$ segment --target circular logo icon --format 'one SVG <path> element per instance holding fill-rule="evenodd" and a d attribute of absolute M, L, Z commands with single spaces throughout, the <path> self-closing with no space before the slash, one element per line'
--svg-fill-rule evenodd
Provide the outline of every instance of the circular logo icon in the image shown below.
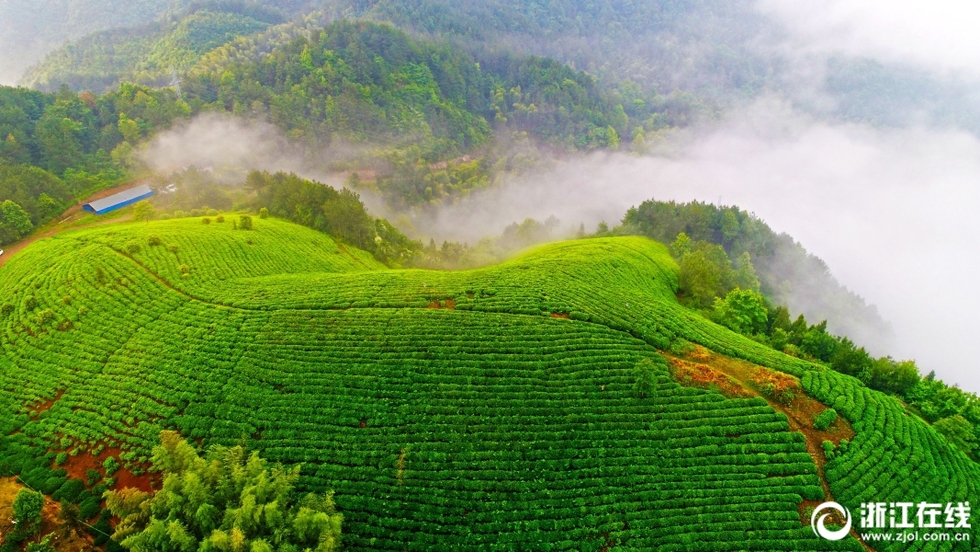
<path fill-rule="evenodd" d="M 852 526 L 852 519 L 849 511 L 843 506 L 836 502 L 825 502 L 816 507 L 811 517 L 811 525 L 815 534 L 827 540 L 836 541 L 843 539 L 847 536 Z M 845 518 L 846 522 L 842 528 L 836 531 L 833 531 L 825 527 L 826 518 L 830 516 L 830 513 L 825 513 L 818 518 L 818 514 L 828 509 L 837 511 Z"/>

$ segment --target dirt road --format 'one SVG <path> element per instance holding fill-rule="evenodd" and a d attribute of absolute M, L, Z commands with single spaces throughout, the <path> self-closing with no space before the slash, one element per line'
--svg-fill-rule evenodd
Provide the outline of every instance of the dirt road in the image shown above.
<path fill-rule="evenodd" d="M 100 191 L 84 200 L 79 202 L 68 209 L 57 218 L 58 222 L 54 227 L 48 230 L 41 231 L 15 243 L 2 248 L 4 252 L 0 257 L 0 269 L 11 258 L 26 247 L 38 240 L 56 235 L 65 231 L 118 222 L 120 219 L 110 219 L 80 226 L 68 227 L 62 226 L 75 220 L 82 215 L 82 206 L 87 203 L 107 197 L 140 184 L 140 182 L 131 182 L 116 187 Z"/>

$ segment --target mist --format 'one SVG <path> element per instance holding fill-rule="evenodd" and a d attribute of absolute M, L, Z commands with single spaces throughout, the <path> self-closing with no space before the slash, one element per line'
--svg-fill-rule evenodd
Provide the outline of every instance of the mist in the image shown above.
<path fill-rule="evenodd" d="M 793 110 L 788 102 L 767 97 L 708 131 L 683 137 L 670 153 L 644 157 L 604 153 L 568 160 L 446 208 L 430 221 L 416 221 L 418 228 L 443 238 L 471 240 L 500 230 L 503 224 L 530 216 L 541 221 L 552 214 L 573 227 L 583 222 L 590 231 L 600 221 L 616 224 L 628 208 L 648 199 L 687 201 L 696 200 L 738 206 L 756 214 L 778 232 L 786 232 L 827 263 L 836 279 L 877 307 L 883 318 L 893 324 L 895 340 L 866 342 L 874 332 L 852 337 L 878 355 L 916 359 L 924 373 L 934 369 L 939 377 L 973 391 L 980 391 L 980 382 L 973 371 L 973 353 L 967 347 L 980 323 L 980 290 L 974 285 L 980 229 L 974 219 L 980 205 L 980 139 L 964 131 L 923 128 L 885 129 L 856 124 L 836 124 L 817 120 Z M 790 305 L 797 312 L 806 306 L 807 297 L 795 296 Z"/>
<path fill-rule="evenodd" d="M 709 202 L 736 206 L 754 213 L 776 231 L 790 234 L 812 253 L 825 260 L 838 280 L 873 305 L 894 328 L 895 340 L 884 341 L 875 331 L 850 336 L 877 355 L 916 359 L 924 373 L 934 370 L 940 378 L 972 391 L 980 391 L 968 344 L 980 322 L 980 290 L 974 284 L 980 230 L 973 217 L 980 208 L 980 139 L 965 131 L 924 127 L 895 129 L 824 121 L 796 111 L 788 101 L 769 96 L 709 127 L 680 134 L 661 152 L 642 156 L 618 153 L 597 153 L 551 162 L 524 176 L 508 178 L 500 185 L 438 209 L 406 213 L 391 212 L 378 197 L 361 195 L 375 215 L 411 221 L 414 237 L 475 242 L 483 237 L 497 235 L 509 224 L 530 217 L 542 221 L 556 215 L 569 231 L 583 224 L 591 232 L 601 220 L 616 225 L 628 208 L 648 199 Z M 147 164 L 163 174 L 192 165 L 241 177 L 249 169 L 289 171 L 339 187 L 344 182 L 289 144 L 276 127 L 211 113 L 157 137 L 142 153 Z M 806 309 L 807 296 L 793 296 L 790 306 L 796 313 Z M 320 152 L 316 158 L 331 158 L 349 153 L 343 148 L 337 152 Z"/>

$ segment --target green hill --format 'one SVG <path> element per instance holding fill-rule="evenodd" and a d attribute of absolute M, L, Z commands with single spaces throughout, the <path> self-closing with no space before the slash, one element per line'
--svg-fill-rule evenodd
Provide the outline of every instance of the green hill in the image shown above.
<path fill-rule="evenodd" d="M 960 501 L 980 499 L 980 468 L 895 401 L 849 378 L 783 355 L 707 321 L 675 302 L 677 268 L 664 246 L 641 237 L 581 240 L 541 246 L 499 266 L 461 272 L 386 269 L 365 254 L 301 227 L 273 219 L 257 219 L 253 231 L 193 218 L 82 229 L 39 241 L 12 259 L 1 269 L 0 408 L 15 415 L 0 420 L 0 466 L 65 496 L 67 483 L 49 473 L 59 451 L 68 470 L 86 458 L 116 455 L 138 476 L 161 429 L 170 428 L 201 445 L 246 443 L 271 460 L 303 464 L 302 486 L 320 491 L 335 489 L 348 549 L 692 549 L 861 550 L 852 538 L 835 544 L 817 539 L 803 522 L 805 502 L 827 499 L 806 438 L 767 400 L 678 385 L 660 354 L 683 338 L 714 351 L 799 376 L 808 394 L 836 408 L 857 433 L 822 469 L 833 495 L 856 513 L 860 500 Z M 654 361 L 653 385 L 642 399 L 635 390 L 637 362 Z"/>
<path fill-rule="evenodd" d="M 180 17 L 135 27 L 108 30 L 92 34 L 59 48 L 48 55 L 43 62 L 31 68 L 21 80 L 21 85 L 52 92 L 65 84 L 76 90 L 89 90 L 101 93 L 118 87 L 121 81 L 156 86 L 166 86 L 172 81 L 172 71 L 181 74 L 192 66 L 206 53 L 241 36 L 247 36 L 267 29 L 270 25 L 283 22 L 282 14 L 276 11 L 229 6 L 216 5 L 195 10 Z"/>

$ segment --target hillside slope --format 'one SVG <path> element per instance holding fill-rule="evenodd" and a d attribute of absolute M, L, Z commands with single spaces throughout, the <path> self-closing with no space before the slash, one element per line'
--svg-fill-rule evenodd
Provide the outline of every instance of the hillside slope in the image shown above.
<path fill-rule="evenodd" d="M 161 428 L 173 428 L 202 444 L 246 442 L 270 459 L 303 464 L 304 486 L 335 490 L 350 550 L 530 548 L 571 549 L 861 549 L 854 539 L 834 543 L 818 540 L 801 521 L 801 501 L 825 499 L 814 462 L 800 434 L 762 398 L 727 398 L 718 392 L 679 386 L 659 359 L 653 393 L 637 398 L 634 366 L 682 337 L 712 349 L 801 376 L 805 388 L 854 422 L 854 443 L 826 468 L 829 486 L 853 511 L 867 494 L 881 500 L 972 500 L 980 499 L 980 469 L 893 400 L 859 386 L 856 381 L 782 355 L 691 314 L 675 302 L 676 266 L 663 246 L 640 237 L 584 240 L 542 246 L 499 266 L 464 272 L 385 270 L 364 254 L 305 229 L 275 220 L 256 220 L 252 232 L 194 218 L 85 229 L 35 243 L 0 270 L 3 353 L 0 357 L 0 407 L 17 415 L 0 421 L 7 467 L 26 472 L 60 451 L 97 455 L 107 446 L 138 472 Z"/>

